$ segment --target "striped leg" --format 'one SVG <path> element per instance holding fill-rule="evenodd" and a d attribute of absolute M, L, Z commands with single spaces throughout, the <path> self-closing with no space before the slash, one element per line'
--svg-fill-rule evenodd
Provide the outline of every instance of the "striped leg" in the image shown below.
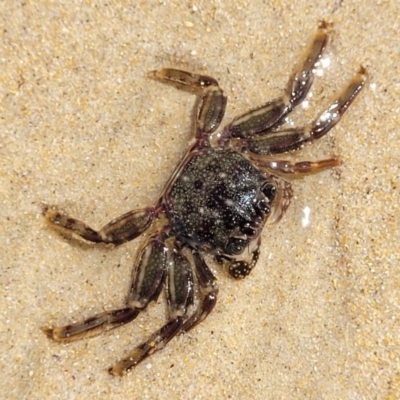
<path fill-rule="evenodd" d="M 167 254 L 167 250 L 163 242 L 163 238 L 155 234 L 149 241 L 141 253 L 128 300 L 124 308 L 108 311 L 98 314 L 83 321 L 61 327 L 55 328 L 46 327 L 42 329 L 49 338 L 61 342 L 68 342 L 86 337 L 90 337 L 95 336 L 129 322 L 135 319 L 140 312 L 145 309 L 150 301 L 156 300 L 162 288 L 166 273 Z"/>
<path fill-rule="evenodd" d="M 175 69 L 163 69 L 150 72 L 150 77 L 166 83 L 175 84 L 180 88 L 188 90 L 198 94 L 199 98 L 196 108 L 196 139 L 203 139 L 207 141 L 210 134 L 216 130 L 223 118 L 227 100 L 217 82 L 214 78 L 207 76 L 199 75 L 184 71 Z"/>
<path fill-rule="evenodd" d="M 135 366 L 142 361 L 155 352 L 160 350 L 174 337 L 182 330 L 183 324 L 187 316 L 188 306 L 193 303 L 193 285 L 194 285 L 191 265 L 187 257 L 180 250 L 175 248 L 171 252 L 167 265 L 167 295 L 170 320 L 161 328 L 155 332 L 145 341 L 138 346 L 123 359 L 114 366 L 109 369 L 110 374 L 115 375 L 123 375 L 126 371 Z"/>

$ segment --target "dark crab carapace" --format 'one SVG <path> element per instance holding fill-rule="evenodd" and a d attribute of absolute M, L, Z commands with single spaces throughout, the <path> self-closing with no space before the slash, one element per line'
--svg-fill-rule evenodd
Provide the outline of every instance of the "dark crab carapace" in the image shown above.
<path fill-rule="evenodd" d="M 104 312 L 80 322 L 61 327 L 43 329 L 49 338 L 65 342 L 101 333 L 131 321 L 152 301 L 156 299 L 165 285 L 170 316 L 168 322 L 109 370 L 113 375 L 120 375 L 162 347 L 179 332 L 186 332 L 205 319 L 215 305 L 218 291 L 216 280 L 203 258 L 205 254 L 211 255 L 219 263 L 224 265 L 234 278 L 243 278 L 248 275 L 257 262 L 260 245 L 260 234 L 264 225 L 279 220 L 289 205 L 292 195 L 291 185 L 281 177 L 315 172 L 339 165 L 338 159 L 334 158 L 313 162 L 292 162 L 274 159 L 272 155 L 300 149 L 304 145 L 322 137 L 337 123 L 365 84 L 366 72 L 362 67 L 339 97 L 309 125 L 298 128 L 281 128 L 287 115 L 304 100 L 312 84 L 315 72 L 328 41 L 328 25 L 322 22 L 303 63 L 290 79 L 284 96 L 271 101 L 236 118 L 219 133 L 215 134 L 224 114 L 227 99 L 214 78 L 173 69 L 164 69 L 149 73 L 153 78 L 191 90 L 198 95 L 195 117 L 195 141 L 177 167 L 155 206 L 129 212 L 109 223 L 97 232 L 84 223 L 49 208 L 44 212 L 52 227 L 92 242 L 119 244 L 132 240 L 148 229 L 149 237 L 138 257 L 129 294 L 123 308 Z"/>

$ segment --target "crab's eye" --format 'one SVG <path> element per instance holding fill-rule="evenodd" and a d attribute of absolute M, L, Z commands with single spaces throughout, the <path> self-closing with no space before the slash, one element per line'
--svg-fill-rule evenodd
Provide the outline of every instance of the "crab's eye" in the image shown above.
<path fill-rule="evenodd" d="M 261 189 L 262 192 L 271 203 L 274 199 L 275 199 L 277 190 L 276 185 L 270 182 L 268 182 L 264 184 Z"/>
<path fill-rule="evenodd" d="M 238 238 L 230 238 L 226 247 L 226 250 L 228 254 L 233 255 L 238 255 L 242 253 L 245 247 L 246 243 L 246 241 L 242 239 Z"/>

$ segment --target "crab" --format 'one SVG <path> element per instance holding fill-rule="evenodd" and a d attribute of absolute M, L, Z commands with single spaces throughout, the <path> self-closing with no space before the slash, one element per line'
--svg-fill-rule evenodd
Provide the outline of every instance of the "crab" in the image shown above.
<path fill-rule="evenodd" d="M 217 134 L 217 130 L 223 118 L 227 101 L 217 81 L 211 77 L 168 68 L 150 72 L 150 78 L 194 92 L 198 99 L 195 109 L 194 140 L 183 159 L 179 163 L 154 206 L 131 211 L 115 219 L 97 231 L 80 221 L 49 207 L 44 212 L 49 224 L 62 232 L 90 242 L 119 245 L 132 240 L 147 231 L 147 238 L 137 258 L 134 269 L 133 280 L 125 303 L 122 308 L 102 312 L 83 321 L 60 327 L 47 327 L 42 329 L 48 337 L 59 342 L 67 342 L 105 332 L 132 321 L 153 301 L 157 299 L 164 287 L 166 291 L 169 318 L 166 323 L 109 370 L 112 375 L 122 375 L 155 352 L 162 349 L 176 335 L 190 330 L 203 321 L 213 309 L 217 301 L 218 289 L 216 278 L 204 259 L 206 254 L 223 266 L 232 277 L 238 279 L 246 278 L 255 266 L 260 252 L 260 238 L 264 224 L 277 222 L 287 210 L 292 197 L 291 185 L 285 178 L 318 172 L 341 164 L 338 157 L 313 162 L 307 161 L 292 163 L 273 155 L 294 151 L 320 138 L 336 125 L 365 84 L 367 71 L 361 66 L 341 95 L 310 124 L 297 128 L 281 128 L 290 112 L 306 99 L 329 38 L 329 23 L 321 22 L 303 63 L 292 75 L 283 96 L 251 110 L 235 118 Z"/>

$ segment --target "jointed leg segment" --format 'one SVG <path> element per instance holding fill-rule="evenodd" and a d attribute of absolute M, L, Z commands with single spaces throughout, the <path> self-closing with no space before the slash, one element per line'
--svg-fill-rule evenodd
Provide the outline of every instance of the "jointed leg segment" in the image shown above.
<path fill-rule="evenodd" d="M 50 327 L 41 328 L 47 337 L 56 341 L 67 342 L 78 340 L 84 337 L 93 337 L 127 323 L 135 319 L 141 310 L 129 307 L 125 307 L 125 308 L 104 312 L 80 322 L 56 328 L 48 328 Z"/>
<path fill-rule="evenodd" d="M 149 228 L 155 216 L 155 208 L 149 208 L 131 211 L 113 220 L 98 231 L 96 231 L 83 222 L 60 213 L 50 208 L 46 207 L 44 210 L 44 214 L 49 223 L 56 229 L 65 234 L 79 237 L 88 241 L 99 243 L 110 243 L 118 245 L 134 239 L 142 234 L 145 230 Z"/>
<path fill-rule="evenodd" d="M 132 321 L 146 308 L 150 301 L 156 300 L 165 283 L 167 288 L 167 296 L 169 308 L 169 319 L 167 323 L 136 348 L 125 358 L 108 370 L 112 375 L 121 375 L 156 351 L 161 349 L 178 333 L 189 330 L 206 318 L 216 303 L 216 296 L 218 292 L 214 277 L 207 266 L 197 253 L 190 257 L 190 251 L 186 248 L 187 257 L 182 249 L 169 241 L 165 243 L 165 234 L 154 234 L 141 252 L 128 299 L 124 308 L 101 313 L 80 322 L 56 328 L 42 328 L 46 335 L 53 340 L 67 342 L 97 335 Z M 188 308 L 193 302 L 193 269 L 196 273 L 202 294 L 197 310 L 192 315 L 188 315 Z"/>
<path fill-rule="evenodd" d="M 315 69 L 320 60 L 328 42 L 328 27 L 326 23 L 322 23 L 319 29 L 305 60 L 289 81 L 286 91 L 286 96 L 271 101 L 244 114 L 236 118 L 228 125 L 224 129 L 220 142 L 223 144 L 231 139 L 250 139 L 261 135 L 265 135 L 277 129 L 284 121 L 284 117 L 288 115 L 293 109 L 305 99 L 313 82 Z"/>
<path fill-rule="evenodd" d="M 338 158 L 335 158 L 313 162 L 308 161 L 292 164 L 288 161 L 277 161 L 265 159 L 261 156 L 271 155 L 299 149 L 306 143 L 310 143 L 322 137 L 338 123 L 344 113 L 364 86 L 366 79 L 366 72 L 364 68 L 361 68 L 341 95 L 309 126 L 304 127 L 272 132 L 252 138 L 236 141 L 235 145 L 241 148 L 247 149 L 250 153 L 250 157 L 260 166 L 285 174 L 312 173 L 317 172 L 323 169 L 337 166 L 340 162 Z"/>
<path fill-rule="evenodd" d="M 218 288 L 215 277 L 205 262 L 197 252 L 193 252 L 193 260 L 197 279 L 200 289 L 201 296 L 200 303 L 197 309 L 185 322 L 182 331 L 188 331 L 192 329 L 206 318 L 215 306 L 217 300 Z"/>
<path fill-rule="evenodd" d="M 175 336 L 182 330 L 183 323 L 187 317 L 188 307 L 193 301 L 193 286 L 192 267 L 188 259 L 180 249 L 174 248 L 169 251 L 168 256 L 168 261 L 166 265 L 167 271 L 167 293 L 169 316 L 169 320 L 164 326 L 154 333 L 145 341 L 134 349 L 128 356 L 109 369 L 109 372 L 114 375 L 121 375 L 156 351 L 160 350 Z M 140 279 L 140 274 L 136 279 Z"/>
<path fill-rule="evenodd" d="M 317 67 L 327 46 L 329 39 L 329 31 L 330 27 L 328 23 L 324 21 L 322 21 L 312 43 L 312 44 L 303 63 L 292 76 L 287 88 L 287 95 L 289 96 L 292 107 L 299 105 L 306 97 L 312 85 L 314 78 L 315 70 Z"/>
<path fill-rule="evenodd" d="M 166 83 L 176 84 L 179 87 L 193 92 L 199 95 L 199 100 L 197 105 L 196 118 L 196 130 L 195 135 L 196 139 L 202 139 L 208 141 L 208 136 L 217 129 L 223 118 L 226 106 L 227 99 L 223 94 L 223 92 L 214 78 L 207 76 L 199 75 L 184 71 L 175 69 L 162 69 L 150 73 L 151 77 Z"/>
<path fill-rule="evenodd" d="M 289 82 L 287 89 L 287 97 L 279 98 L 236 118 L 224 128 L 220 144 L 225 145 L 231 139 L 235 148 L 259 155 L 272 155 L 300 149 L 305 143 L 309 143 L 323 136 L 338 123 L 341 117 L 364 86 L 366 79 L 366 70 L 362 67 L 339 97 L 312 123 L 308 126 L 283 130 L 277 130 L 284 122 L 284 118 L 292 109 L 303 101 L 308 93 L 314 78 L 315 68 L 319 63 L 328 41 L 328 27 L 326 23 L 322 23 L 306 58 L 300 69 L 294 75 Z M 296 172 L 303 168 L 299 166 Z"/>
<path fill-rule="evenodd" d="M 256 161 L 258 166 L 262 169 L 264 168 L 277 173 L 278 174 L 294 175 L 301 174 L 316 173 L 325 169 L 339 166 L 340 162 L 339 158 L 334 158 L 316 161 L 314 162 L 309 161 L 305 161 L 293 163 L 287 160 L 267 160 L 260 157 L 256 159 Z"/>
<path fill-rule="evenodd" d="M 54 340 L 67 342 L 79 339 L 83 337 L 92 337 L 129 322 L 135 319 L 140 312 L 145 309 L 149 302 L 156 299 L 161 291 L 165 276 L 167 259 L 167 250 L 161 238 L 155 234 L 149 241 L 141 253 L 135 273 L 129 297 L 124 308 L 103 312 L 80 322 L 57 328 L 43 328 L 43 330 L 48 337 Z"/>

